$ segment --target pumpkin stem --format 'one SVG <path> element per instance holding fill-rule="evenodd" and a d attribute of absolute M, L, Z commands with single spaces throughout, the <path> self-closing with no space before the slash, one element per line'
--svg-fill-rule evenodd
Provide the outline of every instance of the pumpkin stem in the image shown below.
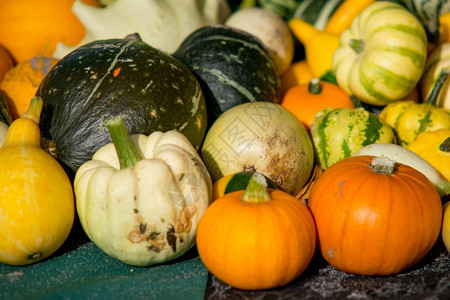
<path fill-rule="evenodd" d="M 443 68 L 440 73 L 436 81 L 430 94 L 424 103 L 428 105 L 435 106 L 438 98 L 439 93 L 443 86 L 449 74 L 450 70 L 447 68 Z"/>
<path fill-rule="evenodd" d="M 135 166 L 138 161 L 143 159 L 143 156 L 140 154 L 132 140 L 130 135 L 127 129 L 124 121 L 121 116 L 117 116 L 109 119 L 104 122 L 109 132 L 117 153 L 119 159 L 120 165 L 120 169 L 131 168 Z"/>
<path fill-rule="evenodd" d="M 393 175 L 396 171 L 396 161 L 393 160 L 387 157 L 374 157 L 369 164 L 370 168 L 376 172 L 388 175 Z"/>
<path fill-rule="evenodd" d="M 43 105 L 43 100 L 42 98 L 37 96 L 32 98 L 29 106 L 26 112 L 24 113 L 23 113 L 21 117 L 30 119 L 33 121 L 37 124 L 39 124 L 40 116 L 42 111 Z"/>
<path fill-rule="evenodd" d="M 267 186 L 268 186 L 266 178 L 262 174 L 255 172 L 249 180 L 248 184 L 242 195 L 242 200 L 251 203 L 260 203 L 268 201 L 272 199 L 270 195 L 267 190 Z"/>
<path fill-rule="evenodd" d="M 441 145 L 439 146 L 439 150 L 444 152 L 449 153 L 450 151 L 450 137 L 447 137 Z"/>
<path fill-rule="evenodd" d="M 349 45 L 355 52 L 355 53 L 359 54 L 359 53 L 363 52 L 364 48 L 365 48 L 365 44 L 363 40 L 354 39 L 350 39 L 349 44 Z"/>
<path fill-rule="evenodd" d="M 308 91 L 310 94 L 317 95 L 321 93 L 322 91 L 322 84 L 321 86 L 320 81 L 318 78 L 314 78 L 310 80 L 308 84 Z"/>
<path fill-rule="evenodd" d="M 142 41 L 142 39 L 139 34 L 140 33 L 132 33 L 127 35 L 126 34 L 125 39 L 134 41 L 138 41 L 138 42 Z"/>

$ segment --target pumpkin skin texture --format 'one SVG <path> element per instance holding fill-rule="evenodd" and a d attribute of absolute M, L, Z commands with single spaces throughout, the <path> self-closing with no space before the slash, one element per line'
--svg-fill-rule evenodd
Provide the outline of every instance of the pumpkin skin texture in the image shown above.
<path fill-rule="evenodd" d="M 279 99 L 279 90 L 280 82 L 275 63 L 270 54 L 259 39 L 248 33 L 238 29 L 223 25 L 213 25 L 200 28 L 187 37 L 173 54 L 173 56 L 188 66 L 199 80 L 206 99 L 210 124 L 220 115 L 230 108 L 243 103 L 261 101 L 278 103 Z"/>
<path fill-rule="evenodd" d="M 172 57 L 156 49 L 141 41 L 129 39 L 111 39 L 96 41 L 85 45 L 72 52 L 59 61 L 43 80 L 37 92 L 45 100 L 40 125 L 43 137 L 54 142 L 59 160 L 67 165 L 74 171 L 84 162 L 90 160 L 97 149 L 111 141 L 109 133 L 101 128 L 101 122 L 113 115 L 122 115 L 131 134 L 139 133 L 148 135 L 154 131 L 178 130 L 185 135 L 198 150 L 203 139 L 206 129 L 207 116 L 204 96 L 196 79 L 187 67 Z"/>
<path fill-rule="evenodd" d="M 294 197 L 282 191 L 267 189 L 270 200 L 247 201 L 243 199 L 245 191 L 238 191 L 230 193 L 214 201 L 208 208 L 200 220 L 197 230 L 197 248 L 200 258 L 211 273 L 224 282 L 238 289 L 253 290 L 267 289 L 285 285 L 300 275 L 309 264 L 315 251 L 316 239 L 316 232 L 314 222 L 310 212 L 307 207 Z"/>
<path fill-rule="evenodd" d="M 332 65 L 338 84 L 349 94 L 355 95 L 363 102 L 374 105 L 383 105 L 400 100 L 412 90 L 419 81 L 424 70 L 427 54 L 427 37 L 423 26 L 417 18 L 405 8 L 398 4 L 387 1 L 377 1 L 366 7 L 354 20 L 350 28 L 342 33 L 339 46 L 334 53 Z"/>
<path fill-rule="evenodd" d="M 439 236 L 442 218 L 442 206 L 441 199 L 433 185 L 421 172 L 404 164 L 396 163 L 390 159 L 370 156 L 357 156 L 344 159 L 325 170 L 316 182 L 311 192 L 308 204 L 314 217 L 318 234 L 318 243 L 321 254 L 332 266 L 344 272 L 362 275 L 389 275 L 398 273 L 419 262 L 431 249 Z M 394 166 L 393 174 L 386 174 L 371 167 L 375 162 L 374 160 L 381 160 L 380 164 L 387 170 Z"/>
<path fill-rule="evenodd" d="M 299 192 L 309 179 L 314 163 L 314 153 L 311 141 L 306 130 L 298 119 L 285 108 L 278 104 L 267 102 L 253 102 L 241 104 L 231 108 L 222 114 L 212 125 L 206 135 L 201 151 L 201 155 L 214 181 L 224 176 L 243 171 L 255 171 L 268 177 L 282 189 L 290 194 L 295 195 Z"/>
<path fill-rule="evenodd" d="M 0 262 L 12 265 L 28 265 L 44 259 L 54 253 L 61 246 L 68 236 L 74 222 L 75 208 L 72 185 L 65 171 L 57 161 L 40 147 L 40 137 L 39 128 L 37 124 L 42 107 L 42 99 L 35 98 L 31 101 L 30 108 L 23 116 L 12 123 L 8 130 L 5 141 L 0 151 Z"/>

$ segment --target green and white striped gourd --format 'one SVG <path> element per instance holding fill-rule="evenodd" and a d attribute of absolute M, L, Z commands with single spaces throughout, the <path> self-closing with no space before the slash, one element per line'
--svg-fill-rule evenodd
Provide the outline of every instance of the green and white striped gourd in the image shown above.
<path fill-rule="evenodd" d="M 426 31 L 427 32 L 428 42 L 433 44 L 437 44 L 439 39 L 439 16 L 445 13 L 450 11 L 450 0 L 396 0 L 396 2 L 404 6 L 415 15 L 417 16 L 419 20 L 423 23 Z"/>
<path fill-rule="evenodd" d="M 300 0 L 258 0 L 258 6 L 259 6 L 278 15 L 279 16 L 284 19 L 287 20 L 291 17 L 298 5 L 302 2 L 304 1 Z"/>
<path fill-rule="evenodd" d="M 403 99 L 416 86 L 424 71 L 427 55 L 427 38 L 425 30 L 421 22 L 414 15 L 401 5 L 387 1 L 377 1 L 368 6 L 354 19 L 350 28 L 342 33 L 340 44 L 333 57 L 333 71 L 339 84 L 347 93 L 355 95 L 363 102 L 380 106 Z"/>
<path fill-rule="evenodd" d="M 395 134 L 391 127 L 386 123 L 376 114 L 368 111 L 361 107 L 353 109 L 347 108 L 328 108 L 317 113 L 316 118 L 310 127 L 310 132 L 314 146 L 316 162 L 320 164 L 321 168 L 325 170 L 333 164 L 347 157 L 351 156 L 354 152 L 367 145 L 375 143 L 396 143 L 396 139 Z"/>
<path fill-rule="evenodd" d="M 329 19 L 339 6 L 345 0 L 304 0 L 299 3 L 292 16 L 292 17 L 301 19 L 311 24 L 318 29 L 324 30 L 327 24 Z"/>

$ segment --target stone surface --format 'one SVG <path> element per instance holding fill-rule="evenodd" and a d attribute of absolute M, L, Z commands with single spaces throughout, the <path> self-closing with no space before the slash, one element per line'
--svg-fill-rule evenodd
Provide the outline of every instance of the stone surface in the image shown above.
<path fill-rule="evenodd" d="M 351 275 L 337 270 L 325 262 L 319 255 L 315 256 L 308 269 L 298 278 L 286 286 L 280 288 L 262 291 L 244 291 L 233 288 L 223 283 L 213 275 L 209 274 L 205 297 L 205 299 L 230 299 L 269 299 L 273 300 L 278 299 L 394 299 L 450 299 L 450 256 L 440 239 L 433 249 L 421 262 L 410 269 L 394 276 L 372 277 Z"/>

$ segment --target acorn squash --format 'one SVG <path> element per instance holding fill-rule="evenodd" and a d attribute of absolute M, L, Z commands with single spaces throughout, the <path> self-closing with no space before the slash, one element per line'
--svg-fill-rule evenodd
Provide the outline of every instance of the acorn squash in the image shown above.
<path fill-rule="evenodd" d="M 210 124 L 221 114 L 230 108 L 243 103 L 260 101 L 273 102 L 278 102 L 280 81 L 274 60 L 261 41 L 253 35 L 238 29 L 224 25 L 210 25 L 198 29 L 185 39 L 173 56 L 188 66 L 197 77 L 202 87 L 206 101 Z"/>
<path fill-rule="evenodd" d="M 108 132 L 100 124 L 112 115 L 122 115 L 130 134 L 139 133 L 148 135 L 157 130 L 161 131 L 176 130 L 184 134 L 198 150 L 205 134 L 207 118 L 205 100 L 200 86 L 195 77 L 186 66 L 169 55 L 152 47 L 139 39 L 126 38 L 118 39 L 98 40 L 80 47 L 61 59 L 42 81 L 37 93 L 45 101 L 40 124 L 42 137 L 53 142 L 56 149 L 57 158 L 75 172 L 83 162 L 90 160 L 97 149 L 111 141 Z"/>

